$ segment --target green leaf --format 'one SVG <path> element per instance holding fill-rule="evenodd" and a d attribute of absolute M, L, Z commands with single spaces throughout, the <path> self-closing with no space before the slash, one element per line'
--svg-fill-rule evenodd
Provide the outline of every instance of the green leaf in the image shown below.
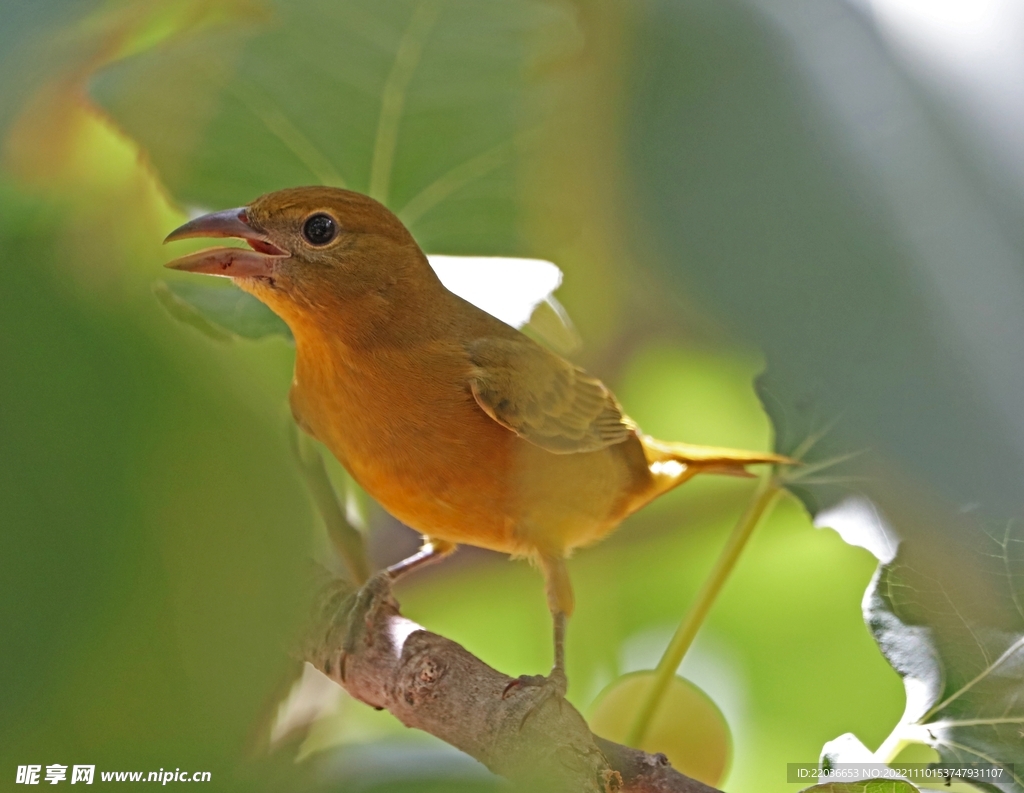
<path fill-rule="evenodd" d="M 267 3 L 263 15 L 247 7 L 243 19 L 183 31 L 157 46 L 110 65 L 93 80 L 92 95 L 126 133 L 139 143 L 174 197 L 184 205 L 223 208 L 246 203 L 266 191 L 316 182 L 358 190 L 381 200 L 400 215 L 427 251 L 512 255 L 519 250 L 517 164 L 530 150 L 557 95 L 558 82 L 548 64 L 579 47 L 574 21 L 560 5 L 523 0 L 483 3 L 472 0 L 362 0 L 340 3 L 327 0 L 282 0 Z"/>
<path fill-rule="evenodd" d="M 863 782 L 847 783 L 839 783 L 831 782 L 804 789 L 801 793 L 917 793 L 918 789 L 909 782 L 897 780 L 872 780 Z"/>
<path fill-rule="evenodd" d="M 954 550 L 963 555 L 957 569 L 943 565 L 940 553 L 922 551 L 915 545 L 904 545 L 893 562 L 881 567 L 865 600 L 866 619 L 883 653 L 904 680 L 907 694 L 907 711 L 895 734 L 928 743 L 939 752 L 941 763 L 993 763 L 1005 769 L 999 780 L 976 784 L 989 791 L 1024 791 L 1024 560 L 1024 531 L 1012 523 L 984 534 L 983 543 L 962 543 Z M 981 589 L 960 589 L 955 584 L 961 570 L 986 583 Z"/>
<path fill-rule="evenodd" d="M 150 296 L 129 291 L 123 303 L 107 303 L 67 288 L 68 260 L 85 263 L 80 249 L 62 247 L 65 232 L 86 221 L 65 199 L 23 198 L 0 178 L 0 247 L 10 263 L 0 298 L 2 350 L 0 489 L 0 654 L 0 766 L 11 769 L 37 754 L 68 766 L 68 783 L 74 756 L 100 768 L 117 766 L 107 746 L 159 769 L 159 753 L 168 752 L 181 767 L 212 771 L 213 789 L 269 790 L 281 779 L 273 772 L 240 770 L 239 759 L 292 664 L 286 653 L 304 617 L 310 511 L 278 428 L 254 399 L 225 397 L 224 361 L 235 353 L 209 345 L 168 345 Z M 69 653 L 89 671 L 65 688 L 46 659 Z M 288 757 L 288 790 L 312 790 L 323 781 L 307 783 Z M 112 222 L 100 236 L 117 239 L 117 220 L 136 230 L 115 206 L 101 209 Z M 76 719 L 91 728 L 66 730 Z M 243 664 L 225 662 L 242 654 Z"/>
<path fill-rule="evenodd" d="M 236 338 L 259 339 L 271 336 L 280 336 L 292 340 L 292 335 L 286 324 L 263 303 L 232 285 L 212 286 L 205 282 L 181 281 L 168 282 L 160 281 L 154 284 L 153 291 L 163 307 L 176 319 L 192 326 L 219 342 Z"/>
<path fill-rule="evenodd" d="M 911 703 L 921 696 L 926 703 L 909 720 L 920 725 L 911 739 L 932 743 L 948 757 L 1021 763 L 1020 709 L 1024 700 L 1020 563 L 1023 541 L 1015 527 L 1024 514 L 1020 484 L 1024 479 L 1024 318 L 1024 240 L 1004 219 L 1019 227 L 1020 204 L 989 181 L 1002 153 L 962 149 L 900 65 L 839 1 L 816 4 L 813 18 L 801 4 L 752 2 L 757 13 L 738 13 L 734 3 L 654 1 L 646 5 L 634 29 L 637 58 L 627 85 L 629 124 L 624 151 L 635 189 L 634 237 L 678 291 L 765 354 L 768 370 L 758 387 L 776 431 L 777 450 L 802 457 L 806 465 L 790 472 L 789 487 L 813 514 L 834 519 L 836 505 L 856 505 L 867 530 L 887 526 L 902 539 L 899 559 L 881 573 L 868 618 L 887 656 L 907 682 Z M 1000 790 L 1024 790 L 1011 779 Z"/>
<path fill-rule="evenodd" d="M 559 6 L 528 0 L 482 4 L 466 0 L 365 0 L 340 4 L 317 0 L 269 3 L 263 16 L 246 11 L 245 18 L 197 25 L 106 67 L 92 81 L 93 96 L 144 151 L 166 185 L 182 205 L 220 208 L 246 203 L 263 192 L 299 184 L 322 183 L 365 191 L 395 209 L 428 251 L 509 254 L 519 249 L 517 167 L 534 143 L 557 91 L 557 80 L 544 76 L 543 65 L 578 46 L 574 22 Z M 156 292 L 171 314 L 216 338 L 290 335 L 286 327 L 251 296 L 218 287 L 176 284 Z M 556 342 L 569 347 L 572 333 Z"/>
<path fill-rule="evenodd" d="M 651 2 L 636 27 L 638 59 L 627 87 L 631 122 L 624 148 L 640 205 L 632 221 L 637 239 L 677 290 L 710 312 L 739 337 L 764 349 L 768 365 L 766 406 L 778 430 L 781 451 L 793 451 L 810 436 L 821 436 L 810 460 L 859 455 L 850 464 L 816 473 L 814 484 L 797 490 L 812 511 L 834 502 L 835 495 L 867 488 L 877 494 L 897 470 L 937 490 L 952 506 L 979 504 L 996 517 L 1020 512 L 1019 482 L 1024 480 L 1024 414 L 1017 408 L 1024 381 L 1022 270 L 1024 240 L 1001 230 L 999 217 L 1018 215 L 1019 206 L 984 188 L 982 174 L 947 140 L 905 74 L 836 2 L 828 1 L 836 16 L 820 29 L 806 23 L 794 6 L 778 7 L 774 25 L 763 25 L 716 2 Z M 827 36 L 850 42 L 848 68 L 829 60 Z M 880 113 L 893 120 L 882 132 L 866 120 Z M 811 90 L 826 82 L 833 91 Z"/>
<path fill-rule="evenodd" d="M 39 87 L 55 77 L 89 62 L 102 45 L 101 32 L 80 23 L 104 4 L 98 0 L 43 0 L 43 2 L 27 4 L 8 4 L 4 10 L 4 23 L 0 29 L 0 134 L 6 134 L 10 124 Z"/>

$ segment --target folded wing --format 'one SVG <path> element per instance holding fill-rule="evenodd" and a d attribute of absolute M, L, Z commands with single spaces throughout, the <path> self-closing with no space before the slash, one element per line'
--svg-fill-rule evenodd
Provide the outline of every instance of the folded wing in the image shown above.
<path fill-rule="evenodd" d="M 591 452 L 625 441 L 637 429 L 632 421 L 624 417 L 614 397 L 602 382 L 527 338 L 520 339 L 488 338 L 476 340 L 467 347 L 473 367 L 470 383 L 473 395 L 480 406 L 492 419 L 532 443 L 556 454 Z"/>

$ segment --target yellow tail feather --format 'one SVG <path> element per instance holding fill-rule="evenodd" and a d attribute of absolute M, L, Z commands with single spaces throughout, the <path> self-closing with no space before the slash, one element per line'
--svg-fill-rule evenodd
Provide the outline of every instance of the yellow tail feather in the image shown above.
<path fill-rule="evenodd" d="M 743 477 L 753 476 L 745 468 L 750 464 L 797 464 L 793 459 L 773 453 L 691 445 L 683 443 L 661 441 L 646 435 L 639 435 L 654 482 L 654 489 L 637 502 L 637 508 L 655 497 L 675 488 L 701 472 Z"/>
<path fill-rule="evenodd" d="M 709 469 L 742 469 L 747 465 L 763 463 L 784 464 L 793 464 L 795 461 L 787 457 L 772 453 L 692 445 L 683 443 L 661 441 L 646 435 L 641 435 L 640 439 L 649 463 L 672 461 L 676 461 L 688 466 L 693 466 L 705 471 Z"/>

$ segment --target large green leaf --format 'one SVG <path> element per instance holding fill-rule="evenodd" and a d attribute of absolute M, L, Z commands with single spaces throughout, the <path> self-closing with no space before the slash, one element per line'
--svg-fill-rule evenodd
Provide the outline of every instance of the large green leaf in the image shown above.
<path fill-rule="evenodd" d="M 999 203 L 923 106 L 913 88 L 839 0 L 814 4 L 818 28 L 801 19 L 797 2 L 770 4 L 774 25 L 759 25 L 755 1 L 654 3 L 639 24 L 635 50 L 642 53 L 630 83 L 630 135 L 626 142 L 640 211 L 630 214 L 639 242 L 682 293 L 692 295 L 738 334 L 766 351 L 770 409 L 786 451 L 798 447 L 810 433 L 823 433 L 821 457 L 860 452 L 856 475 L 877 475 L 882 462 L 936 488 L 951 505 L 978 504 L 996 514 L 1014 514 L 1022 507 L 1018 483 L 1024 480 L 1024 414 L 1017 408 L 1024 388 L 1024 320 L 1024 244 L 996 219 L 1021 216 L 1019 206 Z M 843 70 L 828 58 L 828 35 L 849 43 Z M 892 120 L 882 134 L 869 121 L 882 113 Z M 813 510 L 830 500 L 827 496 L 808 504 Z"/>
<path fill-rule="evenodd" d="M 943 554 L 921 550 L 917 544 L 905 544 L 893 562 L 880 568 L 865 603 L 868 623 L 886 657 L 903 678 L 907 693 L 907 710 L 896 734 L 928 743 L 938 751 L 943 764 L 991 763 L 1003 768 L 998 779 L 974 783 L 990 791 L 1024 791 L 1024 530 L 1010 523 L 984 534 L 979 541 L 961 543 L 953 550 L 962 555 L 960 564 L 951 569 Z M 981 588 L 958 587 L 959 571 L 967 570 L 973 580 L 985 582 Z"/>
<path fill-rule="evenodd" d="M 625 153 L 633 179 L 634 239 L 676 288 L 728 326 L 733 334 L 764 349 L 768 367 L 759 387 L 783 452 L 800 454 L 808 465 L 795 472 L 791 487 L 812 513 L 834 518 L 874 514 L 862 524 L 889 525 L 903 542 L 899 560 L 883 572 L 871 606 L 872 626 L 889 658 L 913 688 L 928 682 L 934 689 L 923 710 L 911 716 L 936 725 L 915 735 L 947 756 L 1021 763 L 1020 702 L 1024 697 L 1019 534 L 979 528 L 1011 525 L 1023 514 L 1020 482 L 1024 480 L 1024 266 L 1021 204 L 991 183 L 953 124 L 935 112 L 847 3 L 698 0 L 648 3 L 635 26 L 637 59 L 628 86 L 631 118 Z M 844 504 L 859 509 L 823 512 Z M 1024 790 L 1012 780 L 1001 789 Z"/>
<path fill-rule="evenodd" d="M 577 43 L 573 21 L 554 5 L 528 0 L 484 4 L 465 0 L 365 0 L 340 4 L 321 0 L 268 3 L 264 13 L 183 30 L 155 46 L 110 65 L 93 81 L 93 96 L 144 151 L 176 199 L 184 205 L 220 208 L 243 204 L 265 192 L 309 182 L 362 190 L 396 210 L 428 252 L 509 253 L 519 251 L 517 167 L 538 139 L 558 83 L 544 74 L 545 63 Z M 288 334 L 253 297 L 201 284 L 159 291 L 163 303 L 180 319 L 247 338 Z"/>
<path fill-rule="evenodd" d="M 517 163 L 534 143 L 556 92 L 546 65 L 578 43 L 573 22 L 558 5 L 527 0 L 481 3 L 470 0 L 361 0 L 339 3 L 322 0 L 278 1 L 230 22 L 182 31 L 153 48 L 110 65 L 93 80 L 93 96 L 127 134 L 139 143 L 174 197 L 184 205 L 223 208 L 246 203 L 264 192 L 302 184 L 330 184 L 366 192 L 396 210 L 426 249 L 438 253 L 511 254 L 522 248 L 517 229 Z"/>
<path fill-rule="evenodd" d="M 212 771 L 212 790 L 263 790 L 272 787 L 271 778 L 255 779 L 234 758 L 251 751 L 254 729 L 291 664 L 286 651 L 304 614 L 303 582 L 309 558 L 310 511 L 275 420 L 276 404 L 268 410 L 245 391 L 225 399 L 230 353 L 202 341 L 167 333 L 166 323 L 151 314 L 151 295 L 136 292 L 124 308 L 68 291 L 67 259 L 80 253 L 62 243 L 67 228 L 82 218 L 65 204 L 20 198 L 0 177 L 0 245 L 6 270 L 0 297 L 0 429 L 0 669 L 0 765 L 9 785 L 19 763 L 66 764 L 96 764 L 96 775 L 134 763 L 156 771 L 172 755 L 175 767 Z M 286 762 L 291 791 L 305 788 L 290 758 Z"/>
<path fill-rule="evenodd" d="M 7 127 L 41 85 L 95 57 L 103 42 L 97 30 L 74 25 L 102 5 L 98 0 L 42 0 L 32 4 L 6 3 L 3 9 L 4 22 L 0 29 L 0 132 L 6 133 Z"/>
<path fill-rule="evenodd" d="M 228 284 L 218 287 L 207 286 L 203 283 L 179 280 L 171 282 L 158 281 L 153 285 L 154 294 L 171 316 L 186 324 L 191 325 L 215 340 L 223 341 L 238 337 L 252 339 L 258 339 L 270 336 L 281 336 L 291 340 L 291 332 L 285 323 L 265 305 L 248 294 Z"/>

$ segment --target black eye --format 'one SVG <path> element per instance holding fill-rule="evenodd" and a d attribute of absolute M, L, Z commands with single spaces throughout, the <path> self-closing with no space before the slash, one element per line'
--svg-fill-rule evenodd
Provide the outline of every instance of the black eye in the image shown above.
<path fill-rule="evenodd" d="M 303 234 L 307 241 L 314 245 L 320 246 L 325 245 L 332 241 L 337 234 L 337 224 L 333 218 L 326 214 L 314 214 L 305 221 L 303 228 Z"/>

